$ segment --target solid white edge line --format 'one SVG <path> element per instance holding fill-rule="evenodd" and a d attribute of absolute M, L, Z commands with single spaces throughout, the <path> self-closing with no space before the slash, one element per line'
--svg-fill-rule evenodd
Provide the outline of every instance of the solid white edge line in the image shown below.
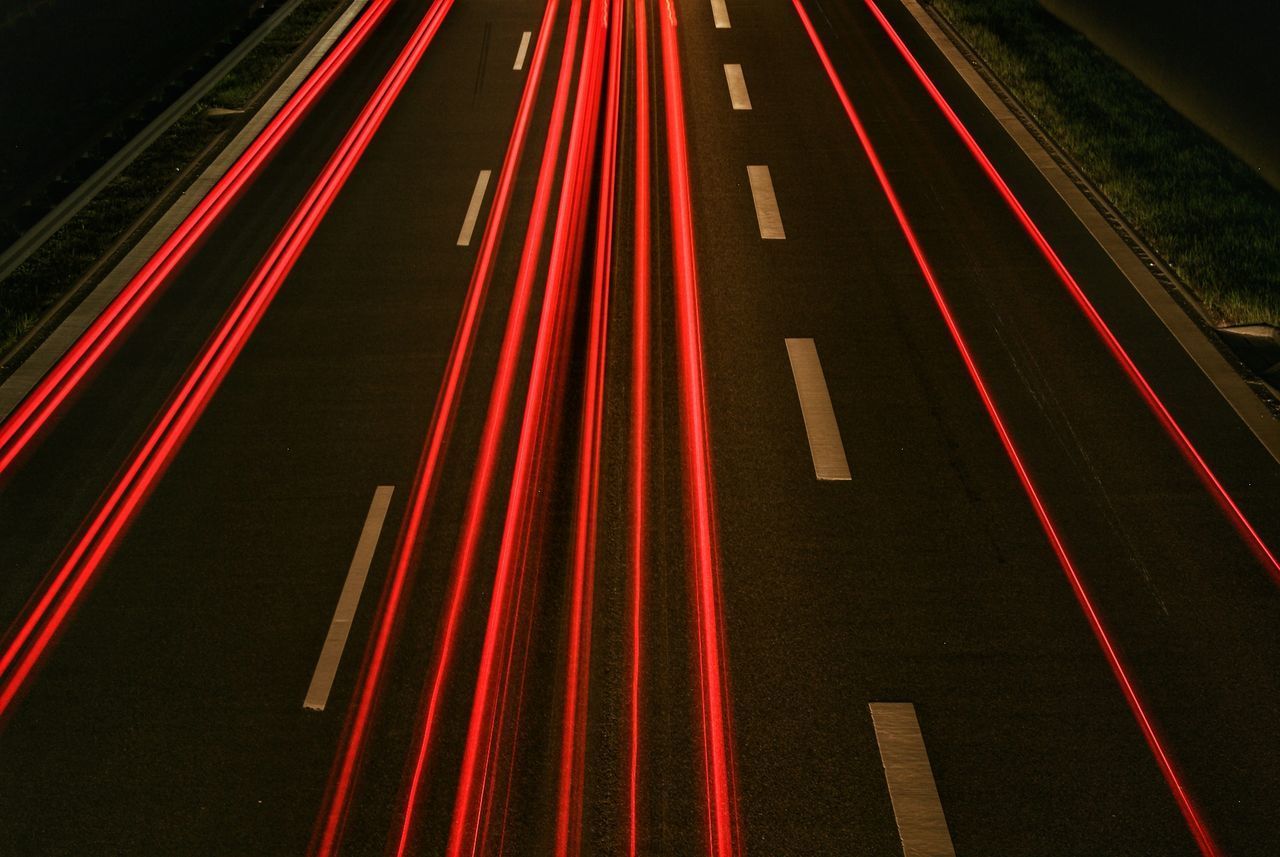
<path fill-rule="evenodd" d="M 477 178 L 474 190 L 457 240 L 457 246 L 469 246 L 479 214 L 484 195 L 491 176 L 491 170 L 481 170 Z"/>
<path fill-rule="evenodd" d="M 375 492 L 333 616 L 325 642 L 315 668 L 303 705 L 306 710 L 324 711 L 351 628 L 361 595 L 385 520 L 394 486 L 379 486 Z"/>
<path fill-rule="evenodd" d="M 807 434 L 816 477 L 824 481 L 847 481 L 852 479 L 828 389 L 813 338 L 787 338 L 785 342 Z"/>
<path fill-rule="evenodd" d="M 512 70 L 518 71 L 522 70 L 525 62 L 526 56 L 532 33 L 526 30 L 522 35 L 521 40 Z"/>
<path fill-rule="evenodd" d="M 871 703 L 869 707 L 904 854 L 913 857 L 955 857 L 954 848 L 938 793 L 914 707 L 911 703 Z"/>
<path fill-rule="evenodd" d="M 730 29 L 730 21 L 725 0 L 710 0 L 713 13 L 715 28 L 720 29 Z"/>
<path fill-rule="evenodd" d="M 724 68 L 732 106 L 734 110 L 751 110 L 752 108 L 741 64 L 725 64 Z"/>
<path fill-rule="evenodd" d="M 774 190 L 769 166 L 752 165 L 747 167 L 749 182 L 756 211 L 761 238 L 771 240 L 785 239 L 785 234 Z"/>

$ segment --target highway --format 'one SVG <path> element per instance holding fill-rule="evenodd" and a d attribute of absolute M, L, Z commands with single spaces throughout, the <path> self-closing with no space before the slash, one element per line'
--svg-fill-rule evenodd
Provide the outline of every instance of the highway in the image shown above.
<path fill-rule="evenodd" d="M 1280 855 L 1280 465 L 898 0 L 512 0 L 372 0 L 245 166 L 178 245 L 143 273 L 0 427 L 0 855 L 12 855 L 890 855 Z"/>

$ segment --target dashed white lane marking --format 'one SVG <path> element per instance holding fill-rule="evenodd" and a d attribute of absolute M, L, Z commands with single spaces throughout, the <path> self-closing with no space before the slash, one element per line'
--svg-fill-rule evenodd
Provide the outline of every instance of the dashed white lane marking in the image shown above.
<path fill-rule="evenodd" d="M 956 857 L 936 787 L 914 707 L 911 703 L 874 703 L 869 705 L 887 783 L 905 857 Z"/>
<path fill-rule="evenodd" d="M 486 169 L 480 171 L 457 241 L 457 246 L 465 246 L 469 245 L 492 171 Z"/>
<path fill-rule="evenodd" d="M 715 28 L 720 29 L 730 29 L 730 21 L 725 0 L 711 0 Z"/>
<path fill-rule="evenodd" d="M 513 70 L 518 71 L 523 69 L 524 64 L 531 37 L 531 31 L 525 31 L 522 36 L 513 67 Z"/>
<path fill-rule="evenodd" d="M 820 481 L 849 481 L 851 476 L 827 386 L 813 338 L 789 338 L 785 340 L 800 403 L 816 476 Z"/>
<path fill-rule="evenodd" d="M 765 239 L 785 239 L 785 234 L 768 166 L 748 166 L 747 170 L 761 237 Z"/>
<path fill-rule="evenodd" d="M 319 711 L 324 710 L 350 630 L 386 516 L 394 486 L 379 486 L 375 492 L 336 608 L 304 701 L 304 708 Z"/>
<path fill-rule="evenodd" d="M 725 64 L 724 68 L 732 106 L 734 110 L 752 110 L 751 104 L 742 69 L 741 64 Z"/>

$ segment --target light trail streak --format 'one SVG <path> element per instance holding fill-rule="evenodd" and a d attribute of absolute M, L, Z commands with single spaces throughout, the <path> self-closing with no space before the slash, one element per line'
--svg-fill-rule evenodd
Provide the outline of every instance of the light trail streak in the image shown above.
<path fill-rule="evenodd" d="M 1171 439 L 1251 549 L 1258 557 L 1276 582 L 1280 584 L 1280 561 L 1264 541 L 1130 356 L 986 154 L 873 0 L 865 0 L 866 5 L 963 142 L 1072 297 Z"/>
<path fill-rule="evenodd" d="M 4 475 L 43 427 L 198 242 L 258 172 L 360 46 L 391 6 L 391 0 L 375 0 L 215 185 L 152 256 L 0 425 L 0 476 Z"/>
<path fill-rule="evenodd" d="M 628 839 L 629 857 L 638 857 L 638 798 L 641 739 L 640 723 L 643 653 L 643 625 L 645 549 L 647 458 L 646 451 L 649 387 L 651 192 L 651 133 L 648 10 L 647 0 L 634 0 L 635 88 L 635 180 L 632 363 L 631 489 L 630 560 L 631 609 L 628 788 Z"/>
<path fill-rule="evenodd" d="M 579 225 L 585 215 L 586 189 L 592 168 L 606 33 L 605 0 L 592 0 L 585 31 L 584 47 L 556 223 L 552 242 L 547 283 L 535 345 L 493 588 L 449 838 L 448 857 L 473 853 L 478 839 L 479 801 L 488 778 L 487 764 L 481 772 L 480 747 L 489 743 L 494 718 L 493 695 L 495 653 L 510 625 L 509 603 L 515 575 L 521 571 L 520 554 L 528 533 L 531 480 L 536 464 L 539 431 L 550 390 L 554 358 L 564 338 L 564 308 L 574 284 L 577 251 L 581 246 Z"/>
<path fill-rule="evenodd" d="M 123 472 L 69 551 L 45 593 L 0 658 L 0 717 L 4 714 L 65 619 L 207 405 L 360 158 L 404 84 L 434 36 L 453 0 L 437 0 L 299 205 L 250 280 Z"/>
<path fill-rule="evenodd" d="M 716 545 L 709 433 L 702 359 L 696 257 L 676 16 L 672 0 L 664 0 L 666 13 L 660 16 L 667 146 L 675 269 L 679 369 L 681 378 L 682 428 L 686 458 L 686 490 L 692 507 L 690 520 L 704 743 L 704 759 L 707 783 L 708 843 L 710 857 L 734 857 L 739 854 L 737 810 L 733 784 L 729 704 L 720 612 L 719 560 Z"/>
<path fill-rule="evenodd" d="M 560 780 L 557 810 L 555 854 L 559 857 L 575 857 L 580 851 L 591 640 L 591 631 L 596 551 L 601 445 L 608 330 L 608 317 L 613 258 L 613 238 L 620 115 L 624 3 L 615 0 L 610 5 L 609 56 L 597 214 L 581 436 L 579 452 L 577 498 L 574 525 L 574 549 L 560 762 Z"/>
<path fill-rule="evenodd" d="M 454 564 L 446 614 L 434 666 L 398 838 L 397 857 L 407 854 L 412 836 L 414 817 L 422 786 L 444 686 L 448 676 L 465 598 L 469 589 L 477 548 L 483 525 L 484 509 L 496 467 L 501 433 L 506 418 L 541 249 L 570 92 L 581 10 L 581 0 L 571 0 L 565 39 L 545 144 L 515 287 L 500 350 L 499 362 L 482 433 L 479 457 L 468 498 L 461 538 Z M 558 0 L 550 0 L 544 15 L 520 110 L 518 125 L 521 147 L 533 109 L 558 8 Z M 502 171 L 498 193 L 505 211 L 517 172 L 518 153 L 514 138 Z M 430 453 L 433 463 L 444 441 L 433 430 Z M 406 545 L 418 545 L 420 538 L 416 529 L 401 540 Z M 412 564 L 416 547 L 400 560 L 406 572 Z M 493 254 L 487 227 L 484 246 Z M 495 198 L 494 213 L 500 209 Z"/>
<path fill-rule="evenodd" d="M 937 279 L 865 128 L 858 115 L 811 20 L 799 0 L 793 0 L 793 4 L 848 118 L 898 223 L 994 428 L 1094 635 L 1103 651 L 1108 663 L 1201 852 L 1206 857 L 1218 857 L 1220 852 L 1193 803 L 1158 734 L 1080 575 L 1016 446 Z"/>

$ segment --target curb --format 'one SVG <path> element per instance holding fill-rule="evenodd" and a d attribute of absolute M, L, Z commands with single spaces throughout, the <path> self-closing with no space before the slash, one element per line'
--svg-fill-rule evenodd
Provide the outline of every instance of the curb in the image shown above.
<path fill-rule="evenodd" d="M 235 136 L 121 260 L 50 333 L 47 338 L 18 364 L 0 386 L 0 421 L 7 417 L 156 252 L 283 106 L 356 18 L 370 0 L 353 0 Z"/>

